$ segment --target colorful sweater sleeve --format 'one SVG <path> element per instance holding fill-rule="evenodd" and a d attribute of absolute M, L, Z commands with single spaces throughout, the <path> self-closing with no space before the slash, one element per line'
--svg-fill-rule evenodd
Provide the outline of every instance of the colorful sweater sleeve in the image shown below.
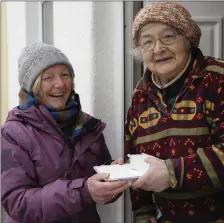
<path fill-rule="evenodd" d="M 156 208 L 154 202 L 153 203 L 152 193 L 147 191 L 141 190 L 142 189 L 134 190 L 130 189 L 131 200 L 132 204 L 132 209 L 134 213 L 136 220 L 136 222 L 138 218 L 142 219 L 143 215 L 145 217 L 149 217 L 156 216 Z M 132 134 L 131 133 L 130 129 L 135 127 L 133 122 L 131 121 L 132 119 L 132 106 L 131 106 L 128 111 L 126 120 L 125 125 L 125 155 L 130 154 L 135 154 L 136 152 Z"/>
<path fill-rule="evenodd" d="M 203 148 L 197 148 L 196 153 L 185 157 L 181 157 L 176 159 L 168 159 L 165 161 L 170 175 L 171 187 L 177 189 L 181 188 L 187 191 L 192 192 L 206 188 L 224 188 L 224 79 L 223 77 L 216 81 L 219 82 L 219 86 L 215 89 L 217 90 L 216 95 L 218 99 L 216 104 L 214 105 L 215 107 L 212 119 L 211 131 L 210 134 L 213 141 L 213 145 Z"/>

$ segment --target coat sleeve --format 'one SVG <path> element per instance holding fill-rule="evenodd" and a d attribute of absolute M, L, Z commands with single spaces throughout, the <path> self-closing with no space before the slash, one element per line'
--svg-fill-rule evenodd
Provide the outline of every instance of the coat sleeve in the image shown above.
<path fill-rule="evenodd" d="M 218 86 L 214 86 L 211 88 L 215 89 L 214 97 L 216 101 L 211 119 L 212 120 L 210 134 L 212 141 L 212 145 L 204 148 L 197 148 L 197 150 L 194 154 L 184 157 L 173 159 L 169 159 L 165 161 L 170 175 L 171 184 L 172 188 L 178 189 L 182 188 L 186 191 L 193 192 L 209 188 L 224 189 L 224 81 L 223 74 L 221 78 L 216 78 L 216 82 Z"/>
<path fill-rule="evenodd" d="M 2 165 L 1 184 L 2 182 L 1 192 L 2 206 L 10 217 L 17 222 L 30 223 L 40 223 L 38 222 L 47 223 L 56 222 L 68 218 L 76 213 L 81 211 L 85 205 L 92 204 L 93 202 L 88 191 L 87 183 L 85 178 L 81 178 L 73 180 L 63 180 L 59 179 L 51 183 L 46 185 L 42 188 L 39 188 L 36 182 L 38 182 L 37 175 L 35 172 L 35 165 L 30 158 L 28 153 L 22 146 L 25 139 L 21 139 L 19 132 L 18 135 L 12 134 L 10 135 L 4 127 L 1 131 L 2 161 Z"/>
<path fill-rule="evenodd" d="M 156 216 L 156 209 L 152 196 L 152 192 L 147 191 L 139 189 L 135 190 L 130 189 L 131 200 L 132 204 L 132 210 L 134 211 L 135 217 L 136 219 L 141 218 L 143 216 L 149 215 L 149 217 Z M 134 154 L 137 152 L 136 151 L 132 134 L 132 129 L 136 127 L 133 114 L 133 103 L 132 101 L 132 106 L 129 108 L 126 119 L 125 126 L 125 155 L 130 154 Z"/>

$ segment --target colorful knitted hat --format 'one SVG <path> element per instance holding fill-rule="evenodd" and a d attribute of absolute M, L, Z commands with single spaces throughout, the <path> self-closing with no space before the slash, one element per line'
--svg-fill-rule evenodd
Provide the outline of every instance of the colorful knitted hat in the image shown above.
<path fill-rule="evenodd" d="M 36 42 L 26 47 L 22 50 L 21 54 L 18 59 L 18 66 L 19 78 L 18 76 L 20 87 L 24 89 L 28 92 L 30 92 L 34 83 L 37 78 L 43 71 L 51 66 L 58 64 L 63 64 L 67 66 L 69 68 L 72 75 L 74 78 L 74 71 L 72 66 L 68 59 L 60 50 L 55 47 L 54 46 L 45 44 L 41 42 Z"/>
<path fill-rule="evenodd" d="M 139 38 L 139 32 L 144 25 L 149 23 L 152 22 L 159 22 L 167 24 L 175 28 L 182 34 L 190 40 L 193 45 L 193 46 L 198 47 L 200 40 L 201 35 L 201 31 L 199 27 L 196 23 L 192 18 L 189 12 L 181 5 L 175 2 L 155 2 L 141 9 L 137 14 L 134 20 L 133 25 L 132 32 L 133 42 L 134 48 L 139 46 L 139 42 L 138 44 Z"/>

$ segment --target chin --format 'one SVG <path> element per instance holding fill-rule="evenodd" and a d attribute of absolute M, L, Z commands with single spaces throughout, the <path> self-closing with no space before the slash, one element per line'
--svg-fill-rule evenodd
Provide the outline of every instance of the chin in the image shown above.
<path fill-rule="evenodd" d="M 54 108 L 59 109 L 64 109 L 65 107 L 65 105 L 59 105 L 61 106 L 57 106 Z"/>
<path fill-rule="evenodd" d="M 66 106 L 65 105 L 51 104 L 48 106 L 58 109 L 62 109 Z"/>
<path fill-rule="evenodd" d="M 165 68 L 167 69 L 162 69 L 158 70 L 158 73 L 164 76 L 165 76 L 176 73 L 177 72 L 173 69 Z"/>

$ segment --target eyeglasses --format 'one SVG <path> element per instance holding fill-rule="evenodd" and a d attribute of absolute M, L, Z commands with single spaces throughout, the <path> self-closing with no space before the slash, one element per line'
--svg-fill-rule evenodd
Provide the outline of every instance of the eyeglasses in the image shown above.
<path fill-rule="evenodd" d="M 159 41 L 164 45 L 170 45 L 174 43 L 175 43 L 176 40 L 178 35 L 180 35 L 179 33 L 173 32 L 168 32 L 170 33 L 165 33 L 160 36 L 160 37 L 156 39 L 152 37 L 149 37 L 145 36 L 142 41 L 140 45 L 142 49 L 149 51 L 150 51 L 155 47 L 156 43 L 157 40 L 161 40 Z"/>

